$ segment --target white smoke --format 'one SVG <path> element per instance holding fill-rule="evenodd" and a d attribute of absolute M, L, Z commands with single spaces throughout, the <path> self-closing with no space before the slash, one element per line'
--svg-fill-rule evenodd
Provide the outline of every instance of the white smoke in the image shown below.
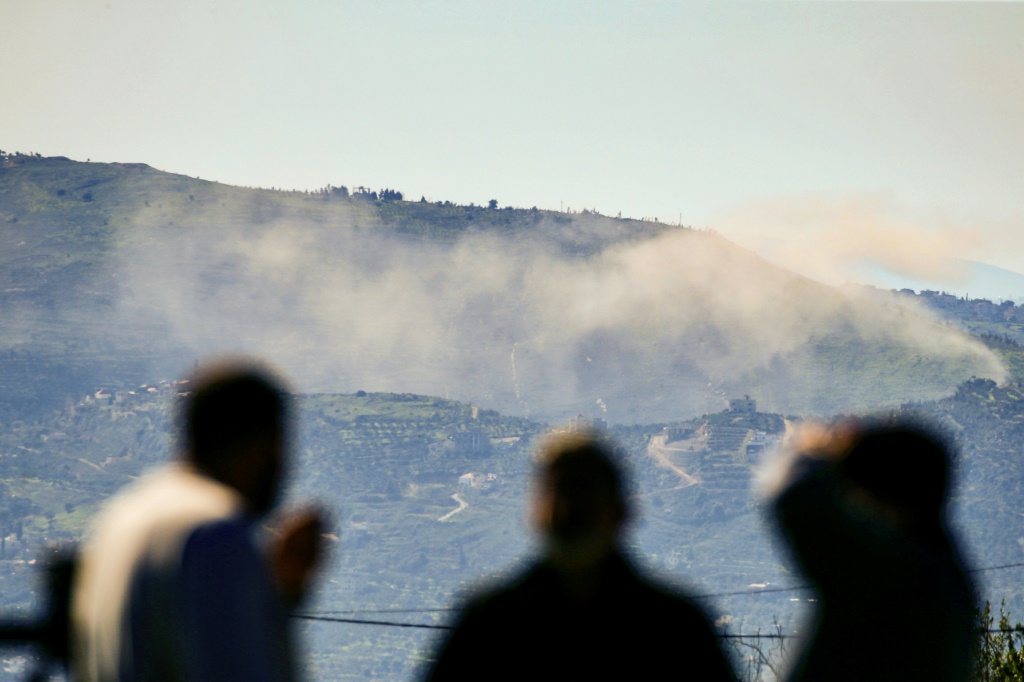
<path fill-rule="evenodd" d="M 599 398 L 613 421 L 655 421 L 720 407 L 721 390 L 759 395 L 767 408 L 803 411 L 821 395 L 831 396 L 820 409 L 842 407 L 886 393 L 886 386 L 861 386 L 845 396 L 813 350 L 815 342 L 831 335 L 899 349 L 899 358 L 917 355 L 960 366 L 959 373 L 1002 377 L 1002 364 L 979 344 L 921 318 L 852 299 L 780 269 L 715 235 L 684 229 L 653 230 L 641 238 L 610 219 L 578 215 L 510 233 L 494 229 L 466 229 L 454 242 L 399 236 L 354 204 L 349 213 L 303 218 L 300 211 L 252 221 L 239 229 L 201 218 L 171 229 L 153 216 L 140 216 L 123 242 L 118 268 L 125 283 L 122 314 L 155 316 L 192 356 L 241 351 L 263 356 L 286 369 L 302 391 L 392 391 L 448 395 L 508 411 L 556 418 L 590 409 Z M 918 398 L 954 387 L 954 378 L 923 377 L 918 390 L 894 398 Z M 821 387 L 797 390 L 781 384 L 817 384 Z"/>
<path fill-rule="evenodd" d="M 940 216 L 914 215 L 881 197 L 843 196 L 839 197 L 804 197 L 755 203 L 722 217 L 716 224 L 727 235 L 784 267 L 831 285 L 865 278 L 865 267 L 878 266 L 891 273 L 955 286 L 963 283 L 969 273 L 964 258 L 979 256 L 985 240 L 979 238 L 978 227 L 958 225 Z"/>

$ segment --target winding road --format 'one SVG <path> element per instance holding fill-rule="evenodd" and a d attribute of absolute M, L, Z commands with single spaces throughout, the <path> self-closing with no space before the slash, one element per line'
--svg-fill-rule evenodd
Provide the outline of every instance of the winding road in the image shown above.
<path fill-rule="evenodd" d="M 677 448 L 670 448 L 666 446 L 667 435 L 656 435 L 651 438 L 647 448 L 647 454 L 655 460 L 659 465 L 669 469 L 674 473 L 680 477 L 681 481 L 680 485 L 654 492 L 664 492 L 667 490 L 676 490 L 692 486 L 700 483 L 700 480 L 692 475 L 672 461 L 669 454 L 672 451 L 684 451 Z"/>
<path fill-rule="evenodd" d="M 451 498 L 457 502 L 459 506 L 455 509 L 438 518 L 439 523 L 448 521 L 451 517 L 467 508 L 469 505 L 457 492 L 451 496 Z"/>

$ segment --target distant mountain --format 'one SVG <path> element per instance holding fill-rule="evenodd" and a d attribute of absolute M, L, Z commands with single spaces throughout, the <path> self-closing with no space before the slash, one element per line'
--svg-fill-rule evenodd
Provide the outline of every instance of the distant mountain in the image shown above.
<path fill-rule="evenodd" d="M 601 415 L 614 423 L 647 423 L 719 410 L 728 398 L 748 393 L 773 413 L 823 413 L 943 396 L 969 376 L 1004 377 L 1000 357 L 968 336 L 895 306 L 854 298 L 784 270 L 710 232 L 593 214 L 402 200 L 398 192 L 328 187 L 312 193 L 239 188 L 163 172 L 142 164 L 105 164 L 17 155 L 0 159 L 0 421 L 24 418 L 74 400 L 99 386 L 119 388 L 175 377 L 210 353 L 245 352 L 268 358 L 294 378 L 299 391 L 394 391 L 448 396 L 512 414 L 559 420 L 580 413 Z"/>
<path fill-rule="evenodd" d="M 963 273 L 963 277 L 957 282 L 931 280 L 894 273 L 878 265 L 866 266 L 862 268 L 864 280 L 876 286 L 892 289 L 911 289 L 918 292 L 923 290 L 944 291 L 958 296 L 976 299 L 987 299 L 997 302 L 1005 300 L 1011 300 L 1018 303 L 1024 302 L 1024 274 L 981 262 L 957 259 L 957 271 Z"/>

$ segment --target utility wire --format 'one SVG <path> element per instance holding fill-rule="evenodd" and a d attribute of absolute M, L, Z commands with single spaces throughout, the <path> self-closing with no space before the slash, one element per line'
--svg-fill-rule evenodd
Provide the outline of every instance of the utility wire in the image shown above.
<path fill-rule="evenodd" d="M 315 618 L 354 615 L 403 614 L 425 613 L 425 614 L 456 611 L 461 610 L 457 607 L 437 607 L 433 608 L 387 609 L 362 609 L 321 611 L 311 614 L 301 614 L 294 617 L 302 617 Z M 750 589 L 731 592 L 699 595 L 689 595 L 690 599 L 701 599 L 754 594 L 773 593 L 811 589 L 811 586 L 792 586 L 766 589 Z"/>
<path fill-rule="evenodd" d="M 305 614 L 312 616 L 335 616 L 358 615 L 393 614 L 434 613 L 453 611 L 459 610 L 458 607 L 436 607 L 434 608 L 398 609 L 372 609 L 342 610 L 320 611 L 314 614 Z"/>
<path fill-rule="evenodd" d="M 694 599 L 701 599 L 714 598 L 752 594 L 758 594 L 773 593 L 814 589 L 809 585 L 799 585 L 794 586 L 760 589 L 751 589 L 713 594 L 695 595 L 690 598 Z M 971 569 L 965 571 L 969 574 L 1024 567 L 1024 562 L 1014 563 L 994 566 Z"/>
<path fill-rule="evenodd" d="M 432 624 L 410 623 L 370 620 L 340 618 L 328 617 L 310 614 L 294 614 L 290 616 L 295 619 L 312 621 L 364 625 L 374 625 L 392 627 L 413 628 L 439 630 L 451 630 L 454 626 Z"/>
<path fill-rule="evenodd" d="M 1002 565 L 987 567 L 971 569 L 967 570 L 967 573 L 975 573 L 1005 569 L 1011 568 L 1024 567 L 1024 562 L 1020 562 L 1018 563 L 1014 563 Z"/>
<path fill-rule="evenodd" d="M 296 614 L 291 617 L 296 619 L 323 622 L 362 625 L 372 625 L 388 627 L 397 627 L 417 629 L 444 630 L 453 630 L 454 626 L 444 625 L 353 619 L 335 618 L 303 614 Z M 803 635 L 774 633 L 717 633 L 716 637 L 723 639 L 738 639 L 742 640 L 759 639 L 781 640 L 792 639 L 799 639 Z M 1024 634 L 1024 626 L 1005 628 L 994 628 L 978 630 L 982 634 Z"/>
<path fill-rule="evenodd" d="M 413 623 L 405 623 L 386 621 L 336 618 L 305 614 L 294 614 L 292 618 L 311 621 L 363 625 L 370 625 L 438 630 L 452 630 L 455 626 L 444 625 Z M 795 635 L 767 634 L 726 634 L 717 634 L 718 638 L 729 639 L 785 639 Z"/>
<path fill-rule="evenodd" d="M 440 607 L 436 608 L 329 611 L 312 614 L 292 614 L 292 618 L 311 621 L 350 624 L 440 630 L 451 630 L 453 626 L 443 625 L 334 617 L 338 615 L 425 613 L 424 614 L 458 611 L 457 607 Z M 755 588 L 737 591 L 690 596 L 691 599 L 703 599 L 807 590 L 813 587 L 806 585 L 759 589 Z M 796 635 L 766 634 L 720 634 L 719 637 L 727 639 L 786 639 Z M 971 569 L 967 573 L 976 573 L 1024 567 L 1024 562 Z M 983 634 L 1010 633 L 1024 633 L 1024 628 L 996 628 L 979 631 Z"/>
<path fill-rule="evenodd" d="M 436 630 L 453 630 L 454 626 L 444 625 L 356 619 L 336 618 L 309 614 L 292 614 L 292 618 L 309 621 L 361 625 L 374 625 L 378 626 Z M 799 639 L 803 635 L 774 633 L 761 633 L 716 633 L 716 637 L 722 639 L 737 639 L 741 640 L 764 639 L 776 640 Z M 1016 627 L 982 629 L 977 632 L 981 634 L 1024 634 L 1024 626 L 1014 626 Z"/>

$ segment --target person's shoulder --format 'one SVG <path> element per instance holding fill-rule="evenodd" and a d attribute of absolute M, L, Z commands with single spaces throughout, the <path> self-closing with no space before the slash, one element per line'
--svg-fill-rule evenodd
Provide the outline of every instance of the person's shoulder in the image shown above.
<path fill-rule="evenodd" d="M 271 591 L 272 581 L 262 552 L 254 536 L 255 531 L 252 522 L 244 516 L 202 522 L 190 529 L 181 550 L 179 568 L 185 591 L 210 604 L 228 604 L 235 608 L 236 604 L 228 595 L 248 594 L 249 599 L 265 598 L 258 595 Z"/>
<path fill-rule="evenodd" d="M 244 508 L 238 494 L 224 485 L 182 466 L 171 465 L 146 476 L 114 499 L 96 524 L 96 534 L 124 539 L 135 538 L 153 548 L 172 547 L 187 537 L 193 529 L 202 525 L 236 517 L 242 514 Z"/>
<path fill-rule="evenodd" d="M 188 532 L 183 551 L 186 558 L 201 555 L 217 555 L 221 561 L 232 560 L 247 562 L 252 560 L 259 552 L 255 537 L 255 532 L 252 521 L 245 516 L 238 515 L 222 518 L 217 518 L 206 520 L 193 526 Z"/>
<path fill-rule="evenodd" d="M 509 575 L 490 581 L 472 591 L 464 600 L 461 609 L 467 615 L 477 615 L 528 609 L 549 590 L 553 578 L 548 574 L 550 570 L 541 563 L 532 563 L 513 572 Z"/>
<path fill-rule="evenodd" d="M 164 466 L 147 473 L 118 492 L 106 502 L 88 532 L 84 546 L 84 552 L 99 545 L 104 553 L 110 551 L 109 545 L 120 547 L 143 545 L 152 533 L 153 528 L 161 523 L 174 510 L 168 510 L 168 501 L 176 498 L 175 491 L 176 467 Z"/>
<path fill-rule="evenodd" d="M 680 624 L 688 623 L 706 624 L 708 620 L 704 610 L 695 599 L 690 591 L 680 584 L 663 578 L 652 577 L 648 572 L 629 563 L 628 568 L 632 576 L 637 605 L 653 613 L 662 613 L 669 617 L 680 619 Z"/>
<path fill-rule="evenodd" d="M 98 519 L 102 521 L 110 517 L 117 517 L 128 511 L 144 505 L 155 495 L 160 495 L 171 483 L 177 476 L 177 467 L 173 465 L 165 465 L 145 472 L 138 478 L 115 493 L 104 505 Z"/>
<path fill-rule="evenodd" d="M 626 566 L 631 573 L 632 585 L 630 596 L 634 627 L 639 637 L 658 651 L 684 649 L 688 667 L 695 679 L 730 681 L 735 679 L 721 648 L 721 641 L 705 610 L 684 587 L 662 578 L 654 578 L 627 561 Z"/>
<path fill-rule="evenodd" d="M 179 517 L 189 517 L 197 519 L 225 517 L 239 513 L 243 506 L 240 495 L 231 488 L 208 477 L 181 463 L 175 463 L 152 470 L 114 496 L 106 507 L 100 518 L 122 517 L 163 519 Z"/>

